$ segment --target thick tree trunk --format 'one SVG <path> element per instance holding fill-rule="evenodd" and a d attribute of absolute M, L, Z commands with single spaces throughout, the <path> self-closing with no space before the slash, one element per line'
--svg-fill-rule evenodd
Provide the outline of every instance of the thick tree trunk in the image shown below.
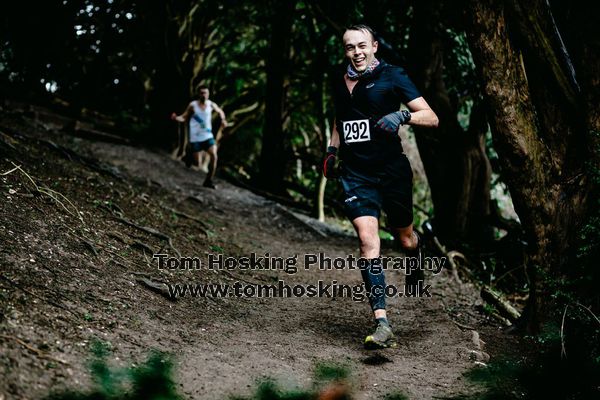
<path fill-rule="evenodd" d="M 415 132 L 420 155 L 423 162 L 431 190 L 434 209 L 436 234 L 447 241 L 492 241 L 491 232 L 486 223 L 490 214 L 490 187 L 491 167 L 485 151 L 485 133 L 487 129 L 487 123 L 484 111 L 480 104 L 475 104 L 472 110 L 469 128 L 466 132 L 457 121 L 458 109 L 451 103 L 443 78 L 443 38 L 441 30 L 445 23 L 439 4 L 432 1 L 425 1 L 414 4 L 414 17 L 408 53 L 408 64 L 409 75 L 422 92 L 423 96 L 441 120 L 438 129 L 428 129 L 413 127 Z"/>
<path fill-rule="evenodd" d="M 177 32 L 178 28 L 172 21 L 173 16 L 170 12 L 178 12 L 173 10 L 161 3 L 150 3 L 147 12 L 143 17 L 144 25 L 148 27 L 148 31 L 151 35 L 151 40 L 155 45 L 155 52 L 151 55 L 154 57 L 155 73 L 148 79 L 147 98 L 150 111 L 149 115 L 151 127 L 150 141 L 162 147 L 177 142 L 178 138 L 176 125 L 168 118 L 172 112 L 181 113 L 189 101 L 187 83 L 179 68 L 179 60 L 177 56 L 179 37 Z"/>
<path fill-rule="evenodd" d="M 317 125 L 315 128 L 317 134 L 319 147 L 319 155 L 325 154 L 331 138 L 331 131 L 329 122 L 327 119 L 327 93 L 329 89 L 327 84 L 328 74 L 324 74 L 320 63 L 314 63 L 314 67 L 312 71 L 315 83 L 315 89 L 311 96 L 316 106 L 316 114 Z M 325 213 L 324 209 L 327 180 L 321 172 L 318 177 L 314 199 L 314 203 L 313 216 L 320 221 L 325 221 Z M 313 27 L 311 39 L 317 44 L 315 51 L 315 55 L 318 60 L 325 60 L 327 56 L 326 45 L 326 37 L 318 27 L 316 19 L 313 19 Z"/>
<path fill-rule="evenodd" d="M 181 113 L 192 99 L 197 97 L 197 86 L 205 79 L 204 71 L 206 59 L 206 48 L 214 44 L 208 40 L 213 34 L 211 23 L 215 22 L 209 17 L 211 13 L 205 4 L 203 12 L 199 11 L 198 4 L 189 1 L 183 2 L 170 1 L 166 4 L 160 3 L 152 4 L 143 15 L 144 23 L 151 35 L 155 50 L 153 54 L 155 69 L 153 76 L 148 79 L 148 101 L 151 111 L 150 115 L 153 141 L 157 144 L 164 145 L 176 138 L 176 131 L 175 124 L 169 119 L 169 115 L 173 112 Z"/>
<path fill-rule="evenodd" d="M 267 77 L 265 105 L 265 121 L 261 153 L 259 163 L 259 184 L 265 189 L 275 192 L 282 192 L 286 163 L 284 144 L 284 132 L 283 125 L 285 102 L 285 80 L 288 70 L 291 29 L 296 0 L 287 0 L 289 1 L 273 2 L 271 9 L 272 14 L 271 21 L 271 37 L 266 66 Z"/>
<path fill-rule="evenodd" d="M 326 88 L 324 76 L 318 78 L 317 88 L 318 92 L 316 97 L 318 97 L 317 102 L 319 127 L 318 125 L 320 147 L 324 154 L 329 143 L 331 136 L 330 127 L 326 117 L 324 96 Z M 320 221 L 325 221 L 324 204 L 325 192 L 327 180 L 321 172 L 319 175 L 315 199 L 314 216 Z"/>
<path fill-rule="evenodd" d="M 548 297 L 544 291 L 547 286 L 540 281 L 541 276 L 559 279 L 561 270 L 577 247 L 577 231 L 591 207 L 590 184 L 584 164 L 591 158 L 589 126 L 591 114 L 586 114 L 575 76 L 567 67 L 568 51 L 561 44 L 547 2 L 541 0 L 527 3 L 526 11 L 522 1 L 496 2 L 492 0 L 467 0 L 469 15 L 468 37 L 472 53 L 483 83 L 495 145 L 515 206 L 526 232 L 530 256 L 529 264 L 530 296 L 525 315 L 529 330 L 535 332 L 544 316 L 540 312 Z"/>

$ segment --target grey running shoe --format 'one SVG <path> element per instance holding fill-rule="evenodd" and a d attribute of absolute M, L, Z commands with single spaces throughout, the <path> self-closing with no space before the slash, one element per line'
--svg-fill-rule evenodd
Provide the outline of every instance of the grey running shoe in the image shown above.
<path fill-rule="evenodd" d="M 203 182 L 203 187 L 211 188 L 212 189 L 216 189 L 216 187 L 212 181 L 213 180 L 205 180 L 204 184 Z"/>
<path fill-rule="evenodd" d="M 375 331 L 372 335 L 368 335 L 365 339 L 364 344 L 365 348 L 370 350 L 374 349 L 393 348 L 397 347 L 396 339 L 390 327 L 383 324 L 379 323 Z"/>

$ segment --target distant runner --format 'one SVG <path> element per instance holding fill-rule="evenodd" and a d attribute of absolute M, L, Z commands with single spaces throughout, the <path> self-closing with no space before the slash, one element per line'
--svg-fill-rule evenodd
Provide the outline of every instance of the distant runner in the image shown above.
<path fill-rule="evenodd" d="M 342 164 L 339 175 L 345 194 L 346 215 L 352 222 L 360 240 L 360 252 L 363 262 L 359 265 L 374 315 L 376 326 L 375 332 L 365 338 L 365 347 L 369 349 L 395 347 L 397 343 L 387 318 L 385 306 L 385 280 L 380 257 L 379 219 L 382 208 L 386 213 L 395 238 L 408 256 L 419 257 L 421 241 L 413 227 L 412 194 L 412 169 L 402 147 L 398 131 L 401 125 L 409 124 L 426 127 L 438 127 L 438 118 L 408 77 L 404 69 L 374 58 L 378 45 L 371 28 L 365 25 L 353 25 L 346 30 L 343 37 L 345 55 L 349 62 L 343 74 L 335 78 L 334 93 L 336 120 L 327 154 L 324 160 L 323 173 L 329 179 L 339 177 L 335 167 L 338 150 Z M 416 291 L 422 283 L 422 269 L 407 276 L 405 290 Z M 401 103 L 405 103 L 409 110 L 400 110 Z"/>
<path fill-rule="evenodd" d="M 227 126 L 226 116 L 223 110 L 215 103 L 209 99 L 209 90 L 207 86 L 203 85 L 199 87 L 199 99 L 192 101 L 181 115 L 172 114 L 171 118 L 179 122 L 184 123 L 189 122 L 189 145 L 195 165 L 199 165 L 201 160 L 200 156 L 202 151 L 206 151 L 210 158 L 209 168 L 203 186 L 214 189 L 215 187 L 213 180 L 217 164 L 217 148 L 214 136 L 212 130 L 212 115 L 213 111 L 217 112 L 221 119 L 222 126 Z"/>

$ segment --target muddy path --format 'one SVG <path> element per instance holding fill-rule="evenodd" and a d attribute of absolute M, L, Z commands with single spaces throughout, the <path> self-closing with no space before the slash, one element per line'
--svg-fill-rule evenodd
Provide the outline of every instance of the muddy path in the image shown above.
<path fill-rule="evenodd" d="M 481 303 L 475 286 L 454 282 L 447 272 L 429 276 L 432 298 L 389 298 L 389 317 L 399 341 L 398 349 L 372 352 L 362 349 L 362 339 L 372 328 L 368 304 L 349 297 L 179 297 L 175 302 L 165 296 L 165 283 L 266 284 L 284 281 L 288 285 L 315 285 L 320 281 L 354 285 L 362 283 L 359 270 L 322 270 L 315 266 L 304 268 L 304 255 L 321 253 L 332 258 L 358 254 L 355 238 L 320 234 L 277 204 L 217 178 L 218 190 L 202 188 L 203 173 L 189 169 L 165 155 L 133 146 L 83 140 L 59 133 L 63 120 L 7 112 L 1 120 L 0 200 L 0 352 L 0 399 L 42 398 L 50 390 L 90 386 L 87 364 L 90 343 L 98 339 L 111 344 L 110 362 L 119 367 L 143 361 L 151 349 L 169 352 L 176 360 L 174 377 L 186 398 L 224 399 L 232 395 L 250 395 L 261 377 L 271 377 L 285 387 L 309 388 L 316 364 L 330 362 L 346 366 L 350 372 L 351 396 L 356 399 L 379 398 L 398 390 L 412 399 L 430 399 L 477 393 L 481 388 L 467 381 L 463 374 L 475 366 L 472 350 L 478 350 L 482 343 L 474 340 L 471 328 L 477 331 L 492 359 L 511 345 L 497 324 L 480 313 Z M 232 269 L 219 271 L 206 268 L 209 256 L 220 254 L 238 259 L 253 254 L 287 258 L 297 256 L 297 271 Z M 152 254 L 161 253 L 199 258 L 204 266 L 194 270 L 160 270 Z M 405 277 L 401 271 L 388 271 L 387 282 L 401 287 Z M 386 254 L 400 256 L 387 245 Z"/>

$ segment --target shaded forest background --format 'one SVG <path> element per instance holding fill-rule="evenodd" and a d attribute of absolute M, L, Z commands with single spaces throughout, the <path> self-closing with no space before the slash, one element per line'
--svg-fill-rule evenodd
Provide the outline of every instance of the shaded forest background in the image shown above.
<path fill-rule="evenodd" d="M 176 127 L 168 118 L 171 112 L 182 110 L 194 96 L 198 85 L 203 82 L 210 87 L 213 97 L 227 112 L 231 126 L 224 132 L 227 140 L 221 151 L 221 165 L 241 178 L 250 177 L 259 186 L 282 196 L 294 196 L 299 202 L 318 210 L 324 184 L 317 167 L 328 139 L 333 110 L 329 82 L 344 58 L 339 41 L 345 27 L 359 19 L 375 27 L 381 43 L 379 57 L 409 69 L 414 79 L 447 122 L 440 132 L 424 132 L 419 143 L 430 183 L 440 228 L 450 237 L 458 233 L 461 239 L 471 230 L 480 231 L 478 219 L 488 212 L 491 168 L 488 164 L 485 145 L 491 138 L 484 118 L 469 124 L 471 107 L 481 108 L 480 93 L 460 14 L 456 9 L 438 10 L 434 3 L 417 6 L 380 2 L 367 8 L 362 2 L 345 3 L 346 12 L 340 14 L 338 2 L 251 2 L 237 1 L 215 2 L 164 2 L 150 6 L 126 1 L 51 1 L 45 3 L 33 14 L 23 5 L 15 5 L 5 15 L 1 81 L 7 95 L 43 102 L 61 103 L 77 114 L 98 110 L 115 121 L 114 130 L 150 146 L 169 148 L 176 140 Z M 460 182 L 461 159 L 468 146 L 471 153 L 473 182 Z M 474 198 L 473 191 L 485 192 L 482 198 Z M 461 137 L 478 136 L 466 144 Z M 440 165 L 452 165 L 452 170 L 440 169 Z M 14 19 L 10 15 L 23 15 L 24 20 Z M 438 20 L 433 24 L 425 23 L 433 17 Z"/>
<path fill-rule="evenodd" d="M 466 253 L 465 271 L 507 292 L 513 302 L 526 304 L 516 329 L 552 338 L 542 342 L 554 351 L 557 346 L 571 349 L 566 369 L 574 363 L 587 371 L 598 371 L 600 363 L 599 276 L 598 270 L 600 219 L 598 192 L 600 184 L 600 113 L 598 109 L 600 77 L 600 34 L 593 18 L 599 12 L 563 0 L 434 2 L 430 1 L 219 1 L 167 1 L 155 2 L 80 0 L 50 0 L 34 5 L 11 1 L 0 18 L 0 84 L 2 97 L 53 106 L 137 143 L 170 152 L 177 139 L 177 128 L 169 118 L 170 112 L 183 110 L 201 83 L 208 85 L 213 99 L 226 111 L 230 125 L 221 133 L 220 174 L 318 216 L 339 214 L 336 197 L 340 188 L 326 184 L 320 172 L 320 160 L 327 145 L 333 113 L 330 83 L 344 59 L 340 42 L 344 27 L 360 21 L 374 27 L 380 44 L 378 57 L 405 67 L 440 119 L 439 130 L 413 130 L 427 177 L 428 189 L 416 184 L 416 190 L 430 193 L 417 221 L 428 218 L 435 236 L 447 247 Z M 518 219 L 507 219 L 491 192 L 510 193 Z M 558 350 L 554 361 L 565 361 Z"/>

